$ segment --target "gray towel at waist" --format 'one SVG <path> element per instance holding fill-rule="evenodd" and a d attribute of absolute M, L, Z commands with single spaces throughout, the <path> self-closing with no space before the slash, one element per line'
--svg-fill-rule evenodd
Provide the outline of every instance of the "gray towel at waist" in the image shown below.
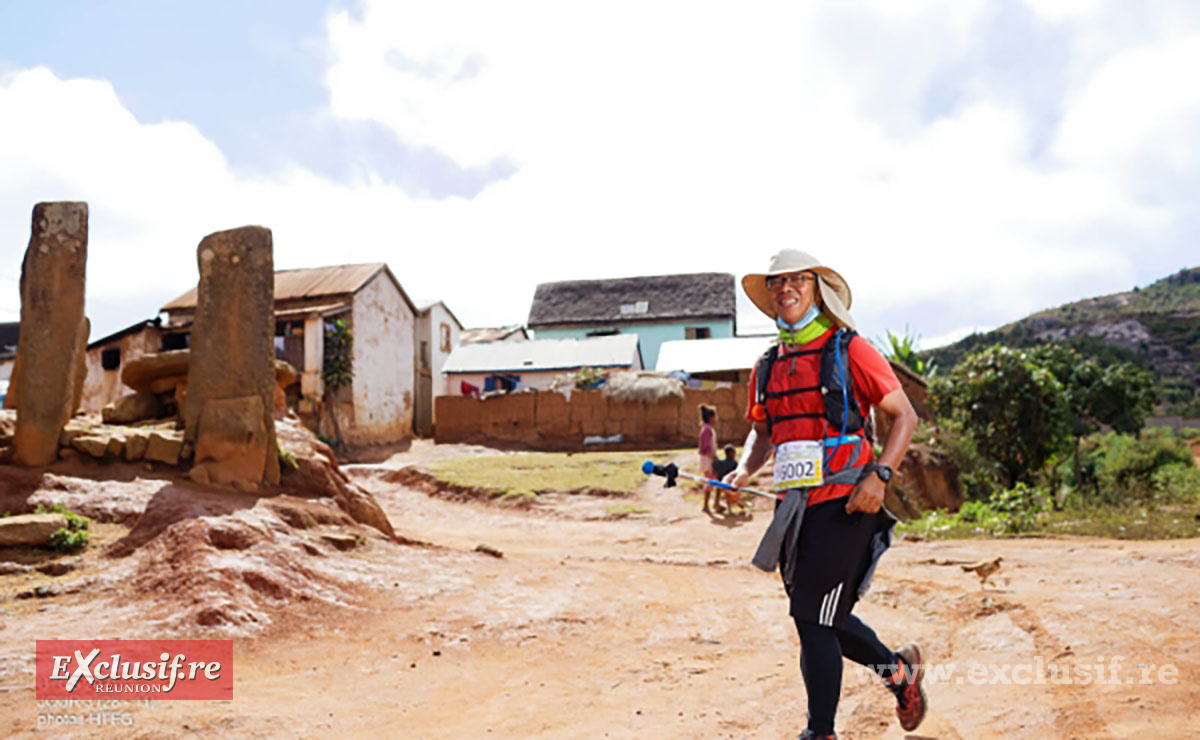
<path fill-rule="evenodd" d="M 772 572 L 778 567 L 781 551 L 785 538 L 792 543 L 797 542 L 808 499 L 809 488 L 791 489 L 776 509 L 773 518 L 760 542 L 752 561 L 755 566 L 766 572 Z M 863 474 L 863 467 L 847 469 L 834 474 L 824 481 L 824 485 L 857 483 Z M 789 557 L 785 566 L 784 579 L 788 584 L 792 583 L 792 571 L 796 559 Z M 791 537 L 787 537 L 790 528 Z"/>
<path fill-rule="evenodd" d="M 791 541 L 795 542 L 803 519 L 808 497 L 808 489 L 791 489 L 783 500 L 776 508 L 773 518 L 760 542 L 752 561 L 755 566 L 766 572 L 773 572 L 778 566 L 782 546 L 790 525 L 793 534 Z"/>

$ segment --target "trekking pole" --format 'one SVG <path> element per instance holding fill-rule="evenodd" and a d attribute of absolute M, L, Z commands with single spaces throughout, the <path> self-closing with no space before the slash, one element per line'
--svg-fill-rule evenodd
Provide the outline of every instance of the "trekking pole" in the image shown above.
<path fill-rule="evenodd" d="M 746 493 L 777 500 L 777 497 L 773 494 L 747 488 L 738 488 L 722 482 L 683 472 L 673 463 L 664 466 L 656 465 L 652 460 L 646 460 L 642 466 L 642 472 L 648 475 L 658 475 L 667 478 L 664 488 L 676 487 L 676 479 L 681 477 L 690 480 L 711 485 L 718 488 Z"/>

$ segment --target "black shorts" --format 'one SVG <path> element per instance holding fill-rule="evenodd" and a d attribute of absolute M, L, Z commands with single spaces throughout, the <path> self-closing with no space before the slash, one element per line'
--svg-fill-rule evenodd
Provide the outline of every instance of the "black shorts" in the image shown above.
<path fill-rule="evenodd" d="M 793 573 L 794 582 L 790 588 L 785 584 L 790 601 L 790 614 L 795 620 L 835 627 L 841 626 L 858 599 L 859 588 L 873 559 L 872 541 L 876 533 L 891 526 L 895 520 L 883 509 L 873 515 L 860 512 L 846 514 L 845 508 L 848 498 L 843 497 L 807 507 L 796 544 L 785 539 L 781 556 L 781 564 L 797 557 Z"/>

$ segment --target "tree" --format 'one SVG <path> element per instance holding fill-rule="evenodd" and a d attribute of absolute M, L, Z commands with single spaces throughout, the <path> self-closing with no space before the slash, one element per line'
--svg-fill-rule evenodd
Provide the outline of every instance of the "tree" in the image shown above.
<path fill-rule="evenodd" d="M 352 347 L 353 343 L 353 335 L 345 320 L 339 319 L 325 326 L 323 367 L 322 372 L 325 388 L 326 405 L 332 419 L 337 446 L 342 446 L 342 438 L 335 408 L 335 394 L 338 389 L 350 385 L 353 379 Z"/>
<path fill-rule="evenodd" d="M 891 330 L 886 330 L 888 345 L 884 346 L 882 342 L 876 341 L 886 358 L 905 366 L 919 375 L 930 379 L 935 375 L 937 370 L 936 361 L 932 359 L 927 360 L 921 356 L 916 349 L 916 344 L 919 336 L 911 334 L 908 326 L 906 324 L 904 336 L 895 335 Z"/>
<path fill-rule="evenodd" d="M 1032 483 L 1032 477 L 1070 437 L 1070 417 L 1065 390 L 1054 374 L 1031 358 L 1026 352 L 997 344 L 967 356 L 947 375 L 934 381 L 931 387 L 931 404 L 935 414 L 956 417 L 961 421 L 964 431 L 973 439 L 979 452 L 997 463 L 1006 476 L 1010 488 L 1019 482 Z"/>
<path fill-rule="evenodd" d="M 1152 376 L 1132 363 L 1124 362 L 1113 363 L 1104 368 L 1093 358 L 1083 358 L 1075 349 L 1065 345 L 1049 344 L 1030 350 L 1031 358 L 1051 371 L 1063 386 L 1067 401 L 1071 434 L 1074 440 L 1074 467 L 1076 483 L 1081 480 L 1080 445 L 1083 436 L 1097 432 L 1102 424 L 1124 434 L 1136 434 L 1141 430 L 1152 411 L 1155 400 L 1155 388 Z"/>

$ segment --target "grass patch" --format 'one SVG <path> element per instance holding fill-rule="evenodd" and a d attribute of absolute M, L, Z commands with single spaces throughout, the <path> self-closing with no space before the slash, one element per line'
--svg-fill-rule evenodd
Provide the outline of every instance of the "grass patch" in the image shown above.
<path fill-rule="evenodd" d="M 294 453 L 290 450 L 286 448 L 276 439 L 279 460 L 282 467 L 287 470 L 299 470 L 299 465 Z"/>
<path fill-rule="evenodd" d="M 929 540 L 1066 535 L 1145 540 L 1191 538 L 1200 536 L 1200 504 L 1187 504 L 1152 507 L 1130 506 L 1102 506 L 1089 509 L 1041 512 L 1033 515 L 1033 525 L 1023 531 L 1013 531 L 1002 518 L 983 518 L 963 517 L 962 512 L 950 514 L 942 510 L 928 512 L 920 518 L 899 523 L 896 532 L 909 536 L 915 535 Z"/>
<path fill-rule="evenodd" d="M 644 507 L 631 504 L 622 504 L 618 505 L 613 505 L 606 508 L 606 513 L 609 517 L 616 518 L 624 518 L 646 514 L 650 513 L 650 509 Z"/>
<path fill-rule="evenodd" d="M 591 489 L 630 494 L 648 478 L 641 470 L 642 463 L 649 457 L 663 462 L 689 450 L 642 452 L 525 453 L 464 457 L 430 463 L 426 469 L 437 478 L 452 484 L 473 488 L 500 491 L 504 497 L 533 496 L 543 493 Z"/>

